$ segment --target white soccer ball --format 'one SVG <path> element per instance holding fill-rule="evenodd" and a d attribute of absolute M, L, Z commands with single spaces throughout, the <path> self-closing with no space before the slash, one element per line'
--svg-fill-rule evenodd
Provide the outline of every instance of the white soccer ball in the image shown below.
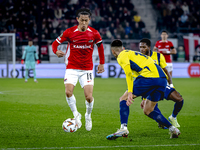
<path fill-rule="evenodd" d="M 78 128 L 78 126 L 75 120 L 76 119 L 71 118 L 67 118 L 69 119 L 66 119 L 63 123 L 62 127 L 65 132 L 76 132 Z"/>

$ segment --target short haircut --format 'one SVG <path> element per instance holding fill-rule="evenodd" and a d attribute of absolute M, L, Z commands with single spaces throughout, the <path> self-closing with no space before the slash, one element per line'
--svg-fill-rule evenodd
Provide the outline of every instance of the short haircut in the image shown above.
<path fill-rule="evenodd" d="M 147 44 L 146 45 L 150 47 L 151 45 L 151 41 L 149 39 L 145 38 L 144 38 L 141 40 L 139 41 Z"/>
<path fill-rule="evenodd" d="M 122 45 L 122 41 L 117 39 L 117 40 L 112 41 L 111 46 L 112 47 L 122 47 L 123 43 Z"/>
<path fill-rule="evenodd" d="M 76 15 L 79 19 L 80 15 L 88 15 L 89 17 L 90 18 L 92 14 L 90 10 L 91 9 L 84 8 L 82 8 L 76 11 Z"/>
<path fill-rule="evenodd" d="M 164 31 L 164 33 L 168 34 L 168 31 L 166 30 L 162 30 L 161 35 Z"/>

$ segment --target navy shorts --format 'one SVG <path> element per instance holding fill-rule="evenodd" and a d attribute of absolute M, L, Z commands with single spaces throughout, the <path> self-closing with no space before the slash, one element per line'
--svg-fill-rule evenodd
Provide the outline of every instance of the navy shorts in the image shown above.
<path fill-rule="evenodd" d="M 169 100 L 169 96 L 174 90 L 175 92 L 175 89 L 167 85 L 166 88 L 164 95 L 164 98 L 167 100 Z"/>
<path fill-rule="evenodd" d="M 163 99 L 164 97 L 165 90 L 167 85 L 167 79 L 165 78 L 150 78 L 138 77 L 134 82 L 133 90 L 133 94 L 137 96 L 142 96 L 142 98 L 147 98 L 149 100 L 156 102 Z"/>

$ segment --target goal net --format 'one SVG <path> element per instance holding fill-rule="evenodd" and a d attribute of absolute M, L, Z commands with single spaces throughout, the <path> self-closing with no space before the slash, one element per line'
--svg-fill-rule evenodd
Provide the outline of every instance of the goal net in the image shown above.
<path fill-rule="evenodd" d="M 15 34 L 13 33 L 0 33 L 0 62 L 1 66 L 3 66 L 3 68 L 0 68 L 1 72 L 0 72 L 2 75 L 2 77 L 7 77 L 8 79 L 9 75 L 9 69 L 12 69 L 12 73 L 11 77 L 15 78 L 15 71 L 16 55 L 16 47 Z M 5 68 L 4 67 L 6 67 L 6 72 L 7 73 L 3 72 Z M 12 68 L 9 68 L 9 66 L 12 66 Z"/>

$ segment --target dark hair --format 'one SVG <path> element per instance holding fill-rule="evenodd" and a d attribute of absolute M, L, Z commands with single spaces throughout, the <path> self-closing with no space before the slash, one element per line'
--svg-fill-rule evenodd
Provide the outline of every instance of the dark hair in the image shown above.
<path fill-rule="evenodd" d="M 88 15 L 90 18 L 92 14 L 91 13 L 90 9 L 84 8 L 78 10 L 76 11 L 76 15 L 79 19 L 80 15 Z"/>
<path fill-rule="evenodd" d="M 141 40 L 139 41 L 142 42 L 146 43 L 146 45 L 150 47 L 151 45 L 151 41 L 149 39 L 145 38 L 144 38 Z"/>
<path fill-rule="evenodd" d="M 121 47 L 123 45 L 121 40 L 117 40 L 119 39 L 112 41 L 111 46 L 112 47 Z"/>
<path fill-rule="evenodd" d="M 166 30 L 162 30 L 161 35 L 164 31 L 167 35 L 168 33 L 168 31 Z"/>

